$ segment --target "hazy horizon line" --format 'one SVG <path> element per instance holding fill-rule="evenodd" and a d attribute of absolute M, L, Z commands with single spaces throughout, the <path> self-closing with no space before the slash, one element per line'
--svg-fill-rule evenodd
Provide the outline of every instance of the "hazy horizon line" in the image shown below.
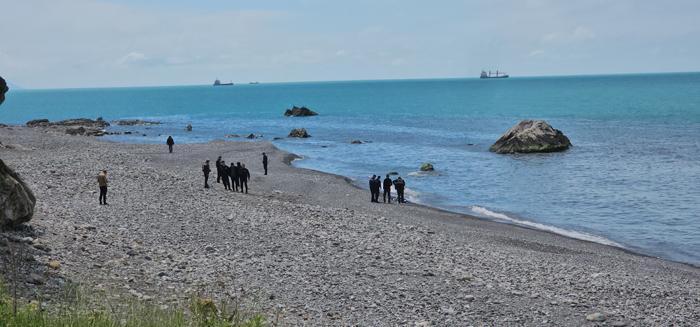
<path fill-rule="evenodd" d="M 397 78 L 357 79 L 323 80 L 274 81 L 264 82 L 260 81 L 238 82 L 233 82 L 235 86 L 245 85 L 274 84 L 294 84 L 317 83 L 341 83 L 364 82 L 415 81 L 446 80 L 480 79 L 480 76 L 466 77 L 427 77 Z M 8 80 L 9 91 L 29 90 L 71 90 L 94 89 L 145 88 L 177 87 L 198 86 L 213 86 L 213 81 L 206 84 L 172 84 L 150 85 L 112 86 L 92 86 L 70 87 L 55 87 L 35 88 L 23 86 L 12 83 Z M 593 73 L 571 74 L 535 75 L 524 75 L 516 76 L 510 75 L 510 79 L 537 78 L 585 77 L 608 76 L 652 75 L 679 74 L 689 74 L 700 73 L 700 71 L 667 71 L 659 72 L 655 72 Z"/>

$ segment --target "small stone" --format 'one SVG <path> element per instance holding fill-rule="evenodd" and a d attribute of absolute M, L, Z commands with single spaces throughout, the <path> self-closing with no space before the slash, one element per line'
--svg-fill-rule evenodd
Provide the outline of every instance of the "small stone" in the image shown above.
<path fill-rule="evenodd" d="M 41 285 L 45 284 L 45 279 L 44 277 L 40 275 L 35 273 L 31 273 L 28 277 L 27 282 L 31 284 L 37 285 Z"/>
<path fill-rule="evenodd" d="M 475 300 L 475 297 L 472 295 L 465 295 L 464 298 L 464 300 L 471 302 Z"/>
<path fill-rule="evenodd" d="M 593 313 L 586 316 L 586 319 L 589 321 L 596 321 L 601 322 L 606 320 L 606 318 L 604 314 L 597 312 L 595 313 Z"/>
<path fill-rule="evenodd" d="M 59 269 L 61 265 L 59 261 L 55 260 L 50 260 L 48 264 L 49 268 L 54 269 L 52 270 L 57 270 Z"/>

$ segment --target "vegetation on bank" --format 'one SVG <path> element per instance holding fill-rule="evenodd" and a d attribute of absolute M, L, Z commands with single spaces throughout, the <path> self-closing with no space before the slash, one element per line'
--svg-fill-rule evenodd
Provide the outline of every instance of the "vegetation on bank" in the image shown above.
<path fill-rule="evenodd" d="M 91 305 L 74 289 L 68 299 L 55 307 L 42 309 L 39 303 L 34 302 L 18 304 L 0 282 L 0 327 L 154 327 L 160 327 L 164 326 L 175 327 L 257 327 L 266 325 L 265 318 L 262 314 L 251 314 L 237 306 L 230 306 L 225 303 L 217 303 L 210 299 L 204 298 L 193 299 L 190 303 L 189 308 L 169 308 L 139 301 L 131 301 L 119 305 L 103 304 L 104 308 L 96 309 Z"/>

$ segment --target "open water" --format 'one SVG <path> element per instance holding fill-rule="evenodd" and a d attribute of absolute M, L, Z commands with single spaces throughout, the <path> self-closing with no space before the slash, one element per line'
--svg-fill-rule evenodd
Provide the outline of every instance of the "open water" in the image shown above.
<path fill-rule="evenodd" d="M 262 134 L 266 140 L 285 136 L 293 127 L 305 127 L 313 137 L 306 139 L 285 139 L 273 141 L 280 148 L 304 156 L 295 165 L 350 177 L 366 188 L 368 175 L 397 171 L 407 182 L 409 200 L 504 222 L 544 229 L 573 237 L 619 246 L 642 253 L 700 265 L 700 73 L 674 74 L 516 78 L 500 80 L 461 79 L 262 84 L 255 85 L 43 90 L 12 90 L 0 111 L 0 122 L 18 124 L 37 118 L 61 119 L 80 117 L 112 119 L 135 118 L 159 120 L 163 125 L 144 127 L 112 127 L 113 131 L 135 131 L 139 134 L 106 137 L 121 142 L 163 143 L 169 134 L 179 143 L 224 139 L 225 134 Z M 487 151 L 489 146 L 520 119 L 544 119 L 568 135 L 575 147 L 563 153 L 523 155 L 499 155 Z M 293 105 L 305 105 L 321 113 L 318 117 L 284 118 L 283 111 Z M 436 168 L 436 174 L 416 173 L 422 162 L 432 162 Z M 190 133 L 183 131 L 188 122 L 194 126 Z M 356 139 L 368 142 L 360 145 L 349 144 Z M 260 169 L 259 163 L 247 163 L 254 169 Z"/>

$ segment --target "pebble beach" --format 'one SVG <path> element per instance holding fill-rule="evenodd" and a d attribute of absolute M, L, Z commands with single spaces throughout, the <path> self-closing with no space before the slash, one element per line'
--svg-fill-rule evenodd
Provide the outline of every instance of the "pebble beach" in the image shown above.
<path fill-rule="evenodd" d="M 0 127 L 0 157 L 23 178 L 37 196 L 36 212 L 27 229 L 3 232 L 0 248 L 18 240 L 31 245 L 35 265 L 32 274 L 47 279 L 25 285 L 27 293 L 41 297 L 54 279 L 76 282 L 90 289 L 105 290 L 113 297 L 138 299 L 165 305 L 178 305 L 201 293 L 219 299 L 237 299 L 266 313 L 275 324 L 319 326 L 467 326 L 471 325 L 516 326 L 656 326 L 661 325 L 698 326 L 700 318 L 700 269 L 693 266 L 632 253 L 627 250 L 412 204 L 377 204 L 369 202 L 369 192 L 355 187 L 343 177 L 295 167 L 289 163 L 297 157 L 265 141 L 253 142 L 214 141 L 207 143 L 176 145 L 172 155 L 164 145 L 107 142 L 95 137 L 73 136 L 49 128 Z M 251 170 L 250 194 L 232 193 L 217 183 L 213 163 L 220 154 L 226 162 L 241 161 Z M 97 173 L 106 168 L 109 181 L 108 206 L 98 206 Z M 206 158 L 212 161 L 211 189 L 204 189 L 201 165 Z M 269 154 L 269 175 L 262 176 L 261 152 Z M 60 269 L 48 268 L 48 262 L 60 261 Z"/>

